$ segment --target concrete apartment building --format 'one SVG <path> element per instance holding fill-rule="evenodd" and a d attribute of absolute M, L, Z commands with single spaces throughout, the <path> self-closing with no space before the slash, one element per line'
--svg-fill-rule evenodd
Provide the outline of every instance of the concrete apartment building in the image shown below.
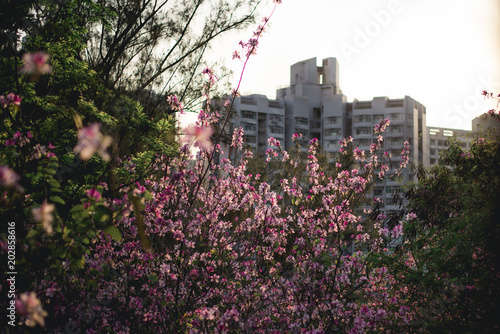
<path fill-rule="evenodd" d="M 294 144 L 290 137 L 295 133 L 302 133 L 303 137 L 299 142 L 306 150 L 310 139 L 317 138 L 325 151 L 331 153 L 339 152 L 339 140 L 352 135 L 355 145 L 368 152 L 370 144 L 376 141 L 377 135 L 373 133 L 373 126 L 382 119 L 389 118 L 392 122 L 385 133 L 384 150 L 392 153 L 392 160 L 395 164 L 399 163 L 401 149 L 404 142 L 409 141 L 411 145 L 411 162 L 426 166 L 430 165 L 429 148 L 429 133 L 426 126 L 426 109 L 422 104 L 408 96 L 398 99 L 390 99 L 386 97 L 376 97 L 371 100 L 347 102 L 347 97 L 342 93 L 339 83 L 339 64 L 335 58 L 322 59 L 322 66 L 317 66 L 317 58 L 311 58 L 292 65 L 290 75 L 290 86 L 277 90 L 277 100 L 270 100 L 262 95 L 252 95 L 239 97 L 234 106 L 236 114 L 232 121 L 232 127 L 241 126 L 245 131 L 246 143 L 257 151 L 262 156 L 267 148 L 267 138 L 272 136 L 280 140 L 288 151 Z M 386 180 L 375 186 L 373 195 L 385 199 L 386 209 L 391 209 L 393 193 L 401 189 L 399 181 Z M 410 177 L 407 170 L 403 176 L 407 181 Z"/>
<path fill-rule="evenodd" d="M 492 130 L 493 131 L 498 135 L 500 135 L 500 123 L 488 114 L 486 113 L 474 118 L 472 121 L 472 130 L 480 132 L 485 133 Z"/>
<path fill-rule="evenodd" d="M 385 148 L 390 149 L 394 156 L 398 158 L 404 141 L 408 140 L 413 147 L 411 159 L 428 167 L 429 159 L 427 152 L 424 148 L 428 146 L 428 135 L 426 127 L 426 110 L 424 106 L 407 95 L 401 99 L 390 99 L 386 97 L 377 97 L 368 101 L 361 101 L 347 102 L 347 97 L 343 95 L 339 85 L 339 65 L 335 58 L 323 59 L 321 68 L 316 65 L 316 57 L 291 65 L 291 86 L 277 90 L 278 100 L 284 100 L 286 129 L 294 133 L 285 133 L 286 149 L 292 146 L 291 135 L 300 131 L 303 135 L 303 142 L 307 143 L 311 138 L 317 138 L 326 152 L 339 152 L 338 141 L 344 137 L 352 136 L 356 144 L 362 149 L 368 150 L 370 145 L 376 138 L 372 128 L 380 119 L 391 118 L 391 125 L 386 133 Z"/>
<path fill-rule="evenodd" d="M 284 143 L 285 137 L 285 109 L 282 101 L 276 100 L 270 100 L 264 95 L 255 94 L 247 96 L 237 97 L 233 106 L 235 113 L 231 121 L 231 134 L 234 127 L 242 127 L 245 134 L 245 144 L 254 149 L 260 156 L 264 156 L 267 147 L 267 139 L 272 136 Z"/>
<path fill-rule="evenodd" d="M 288 151 L 294 144 L 291 139 L 293 134 L 302 133 L 303 137 L 298 141 L 306 151 L 310 139 L 317 138 L 324 151 L 330 153 L 339 153 L 339 140 L 352 135 L 354 145 L 369 153 L 370 144 L 376 141 L 377 135 L 373 131 L 374 126 L 382 119 L 388 118 L 392 121 L 384 134 L 385 139 L 382 149 L 391 153 L 393 166 L 399 164 L 402 145 L 406 141 L 410 142 L 410 162 L 426 167 L 436 165 L 439 161 L 440 153 L 448 147 L 451 139 L 456 139 L 464 150 L 469 149 L 469 143 L 474 135 L 474 131 L 483 131 L 493 127 L 500 135 L 500 123 L 486 114 L 476 117 L 472 122 L 473 131 L 436 127 L 426 127 L 426 107 L 408 95 L 398 99 L 391 99 L 387 97 L 375 97 L 370 100 L 348 102 L 339 85 L 339 64 L 335 58 L 323 58 L 321 66 L 317 66 L 316 57 L 293 64 L 290 70 L 290 85 L 277 90 L 277 100 L 271 100 L 263 95 L 254 94 L 237 98 L 234 105 L 235 115 L 232 120 L 232 128 L 240 126 L 245 130 L 246 144 L 253 148 L 259 155 L 264 156 L 267 147 L 267 139 L 272 136 L 279 140 Z M 374 186 L 372 196 L 384 199 L 385 210 L 396 209 L 393 202 L 393 193 L 402 191 L 402 182 L 413 180 L 407 168 L 399 180 L 385 179 Z"/>
<path fill-rule="evenodd" d="M 451 139 L 456 139 L 463 150 L 468 150 L 470 146 L 470 142 L 472 131 L 455 129 L 439 127 L 429 127 L 428 129 L 430 141 L 429 145 L 430 167 L 438 164 L 441 152 L 445 150 L 449 147 L 449 143 Z"/>

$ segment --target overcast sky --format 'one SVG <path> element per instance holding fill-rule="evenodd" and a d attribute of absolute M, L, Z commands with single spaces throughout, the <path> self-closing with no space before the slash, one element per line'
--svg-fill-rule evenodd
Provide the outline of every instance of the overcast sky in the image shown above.
<path fill-rule="evenodd" d="M 272 17 L 268 31 L 261 39 L 258 54 L 251 59 L 244 76 L 241 88 L 242 94 L 260 93 L 274 99 L 276 89 L 288 85 L 290 78 L 290 66 L 299 61 L 316 57 L 319 66 L 323 58 L 336 57 L 340 67 L 340 86 L 349 101 L 371 99 L 376 96 L 399 98 L 408 95 L 425 105 L 427 109 L 427 125 L 466 129 L 471 129 L 471 119 L 491 108 L 493 102 L 485 103 L 479 93 L 484 89 L 500 93 L 500 0 L 289 0 L 283 0 Z M 250 30 L 238 32 L 219 41 L 215 48 L 214 58 L 225 59 L 225 64 L 235 71 L 235 83 L 242 65 L 236 60 L 231 60 L 231 52 L 237 49 L 239 40 L 246 40 L 252 35 Z M 265 0 L 261 10 L 263 16 L 269 15 L 272 5 L 271 0 Z"/>

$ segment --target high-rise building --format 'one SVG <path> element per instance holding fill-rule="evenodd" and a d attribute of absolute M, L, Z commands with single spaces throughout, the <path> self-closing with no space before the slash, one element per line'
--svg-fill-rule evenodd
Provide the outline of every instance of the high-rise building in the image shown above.
<path fill-rule="evenodd" d="M 347 102 L 347 97 L 342 93 L 339 83 L 339 64 L 335 58 L 322 59 L 322 66 L 317 66 L 316 57 L 292 64 L 290 74 L 290 86 L 277 90 L 277 100 L 268 100 L 265 96 L 259 95 L 244 96 L 237 99 L 234 107 L 236 114 L 232 121 L 232 126 L 242 126 L 245 131 L 246 143 L 255 149 L 262 156 L 267 148 L 267 137 L 273 136 L 282 142 L 287 150 L 293 146 L 292 135 L 299 132 L 303 135 L 299 142 L 306 149 L 310 139 L 317 138 L 324 151 L 331 153 L 339 152 L 339 141 L 345 137 L 352 136 L 357 147 L 368 152 L 371 143 L 375 142 L 377 137 L 373 130 L 375 124 L 388 117 L 392 122 L 385 134 L 383 150 L 392 153 L 392 162 L 398 164 L 403 143 L 409 140 L 411 147 L 410 161 L 418 165 L 429 166 L 430 162 L 429 151 L 429 135 L 426 125 L 426 108 L 422 104 L 408 96 L 398 99 L 390 99 L 386 97 L 376 97 L 371 100 Z M 392 180 L 386 180 L 376 185 L 373 196 L 385 198 L 386 208 L 390 209 L 392 194 L 401 188 L 400 182 Z M 403 173 L 403 179 L 410 180 L 409 171 Z"/>
<path fill-rule="evenodd" d="M 493 117 L 486 113 L 474 118 L 472 121 L 472 130 L 475 131 L 486 133 L 491 129 L 492 130 L 498 135 L 500 135 L 500 122 L 493 118 Z"/>
<path fill-rule="evenodd" d="M 451 140 L 456 139 L 463 150 L 469 150 L 472 131 L 464 130 L 439 127 L 429 127 L 428 129 L 430 141 L 429 145 L 430 165 L 431 166 L 438 164 L 441 152 L 442 152 L 448 148 Z"/>
<path fill-rule="evenodd" d="M 233 106 L 235 113 L 231 121 L 231 130 L 235 127 L 239 127 L 243 128 L 245 135 L 245 143 L 256 151 L 259 155 L 263 156 L 267 148 L 267 138 L 272 137 L 284 142 L 285 136 L 285 109 L 282 101 L 278 100 L 270 100 L 264 95 L 255 94 L 236 98 Z"/>

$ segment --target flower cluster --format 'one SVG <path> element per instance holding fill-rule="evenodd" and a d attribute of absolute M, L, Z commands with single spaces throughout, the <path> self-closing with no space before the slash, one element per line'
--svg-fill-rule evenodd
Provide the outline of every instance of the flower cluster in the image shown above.
<path fill-rule="evenodd" d="M 83 161 L 88 160 L 97 152 L 101 157 L 105 161 L 109 161 L 110 157 L 106 151 L 107 147 L 111 144 L 112 140 L 110 136 L 103 135 L 100 130 L 100 123 L 94 123 L 90 125 L 79 130 L 78 135 L 78 142 L 73 151 L 78 154 Z"/>
<path fill-rule="evenodd" d="M 176 95 L 169 95 L 167 98 L 167 102 L 174 111 L 177 111 L 183 113 L 183 106 Z"/>
<path fill-rule="evenodd" d="M 22 147 L 30 143 L 30 139 L 32 139 L 33 138 L 31 132 L 28 131 L 24 136 L 21 132 L 17 131 L 11 139 L 6 140 L 5 145 L 8 146 L 13 146 L 17 145 L 20 147 Z"/>
<path fill-rule="evenodd" d="M 247 173 L 249 155 L 245 154 L 239 162 L 209 160 L 210 155 L 204 154 L 192 165 L 181 155 L 173 160 L 159 157 L 156 162 L 158 169 L 164 171 L 161 179 L 153 178 L 146 180 L 140 191 L 150 190 L 152 199 L 144 203 L 145 207 L 141 220 L 152 251 L 147 251 L 138 240 L 138 216 L 129 214 L 117 225 L 123 234 L 123 241 L 116 241 L 103 233 L 93 245 L 85 263 L 85 277 L 74 277 L 83 287 L 86 279 L 97 283 L 92 293 L 112 297 L 115 302 L 109 305 L 99 305 L 95 327 L 97 331 L 105 331 L 113 323 L 113 331 L 132 331 L 138 328 L 144 331 L 193 332 L 224 332 L 230 330 L 260 332 L 295 330 L 322 333 L 331 328 L 344 332 L 362 333 L 396 328 L 408 322 L 412 313 L 400 307 L 398 301 L 404 299 L 404 292 L 397 289 L 394 279 L 385 268 L 369 265 L 363 251 L 382 252 L 387 241 L 401 237 L 402 223 L 390 229 L 382 224 L 383 214 L 374 226 L 365 225 L 361 216 L 354 214 L 353 195 L 363 193 L 372 178 L 370 169 L 341 170 L 336 177 L 326 177 L 317 159 L 318 140 L 310 140 L 304 179 L 299 181 L 296 176 L 283 177 L 275 187 Z M 291 166 L 293 176 L 301 168 L 281 157 L 290 156 L 276 139 L 269 138 L 269 160 Z M 93 188 L 86 191 L 90 199 L 102 200 L 101 194 Z M 241 151 L 240 140 L 244 132 L 240 129 L 232 147 Z M 102 269 L 113 263 L 114 276 L 102 275 Z M 74 302 L 75 314 L 83 314 L 82 306 Z M 116 321 L 123 313 L 129 314 L 131 320 Z M 204 129 L 200 127 L 192 133 L 199 139 Z M 75 324 L 84 324 L 84 318 L 76 316 Z M 361 162 L 372 163 L 373 158 L 359 158 Z"/>
<path fill-rule="evenodd" d="M 16 310 L 23 318 L 26 325 L 30 327 L 34 327 L 38 325 L 45 327 L 45 318 L 49 315 L 42 307 L 41 301 L 39 300 L 34 292 L 20 294 L 16 302 Z"/>
<path fill-rule="evenodd" d="M 25 53 L 22 58 L 24 65 L 18 71 L 25 74 L 31 74 L 35 76 L 39 76 L 43 74 L 50 73 L 52 70 L 51 66 L 48 63 L 49 55 L 45 53 L 40 51 L 35 53 Z"/>
<path fill-rule="evenodd" d="M 4 109 L 8 107 L 9 106 L 20 106 L 20 104 L 22 100 L 19 95 L 17 95 L 11 92 L 5 97 L 4 95 L 0 95 L 0 107 Z"/>

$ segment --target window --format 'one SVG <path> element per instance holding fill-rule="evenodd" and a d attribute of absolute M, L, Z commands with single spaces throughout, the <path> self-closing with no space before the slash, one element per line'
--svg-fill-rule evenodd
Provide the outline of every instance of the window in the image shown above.
<path fill-rule="evenodd" d="M 435 139 L 431 139 L 430 142 L 430 143 L 432 146 L 436 145 L 436 140 Z"/>
<path fill-rule="evenodd" d="M 341 136 L 341 129 L 339 128 L 334 128 L 332 129 L 325 129 L 324 132 L 324 136 Z"/>
<path fill-rule="evenodd" d="M 354 107 L 354 109 L 371 109 L 372 105 L 371 102 L 355 102 Z"/>
<path fill-rule="evenodd" d="M 371 115 L 359 115 L 354 117 L 354 122 L 371 122 Z"/>
<path fill-rule="evenodd" d="M 388 101 L 387 102 L 387 107 L 389 108 L 400 107 L 404 107 L 404 100 L 390 100 Z"/>
<path fill-rule="evenodd" d="M 408 120 L 411 121 L 413 120 L 413 115 L 412 114 L 408 114 Z"/>
<path fill-rule="evenodd" d="M 394 114 L 390 114 L 389 119 L 392 121 L 398 121 L 403 120 L 402 114 L 396 113 Z"/>
<path fill-rule="evenodd" d="M 385 200 L 385 204 L 388 206 L 396 205 L 395 200 L 392 198 L 386 198 Z"/>
<path fill-rule="evenodd" d="M 268 106 L 272 108 L 279 108 L 281 107 L 279 102 L 277 101 L 269 101 Z"/>
<path fill-rule="evenodd" d="M 246 97 L 242 97 L 241 99 L 241 103 L 243 104 L 252 105 L 256 105 L 256 104 L 253 100 L 252 98 Z"/>
<path fill-rule="evenodd" d="M 372 128 L 370 127 L 358 127 L 360 128 L 356 128 L 356 135 L 362 135 L 371 134 L 372 132 Z"/>
<path fill-rule="evenodd" d="M 244 131 L 255 131 L 256 129 L 256 124 L 248 123 L 243 123 L 242 121 L 241 125 Z"/>
<path fill-rule="evenodd" d="M 303 125 L 308 126 L 309 124 L 308 119 L 303 117 L 295 117 L 295 123 L 298 125 Z"/>
<path fill-rule="evenodd" d="M 281 115 L 274 114 L 270 114 L 269 117 L 269 121 L 272 122 L 282 122 L 283 120 L 283 116 Z"/>
<path fill-rule="evenodd" d="M 245 110 L 241 110 L 241 116 L 242 118 L 251 119 L 256 119 L 256 112 Z"/>
<path fill-rule="evenodd" d="M 391 153 L 393 158 L 398 158 L 398 159 L 400 158 L 402 149 L 401 150 L 399 149 L 393 149 L 389 151 L 391 152 L 389 153 Z"/>
<path fill-rule="evenodd" d="M 270 126 L 270 132 L 272 133 L 279 134 L 283 134 L 284 132 L 284 128 L 281 126 Z"/>
<path fill-rule="evenodd" d="M 376 122 L 380 122 L 380 121 L 385 119 L 384 114 L 374 114 L 373 117 L 373 121 Z"/>
<path fill-rule="evenodd" d="M 442 140 L 438 140 L 438 146 L 443 146 L 444 145 L 444 141 Z"/>
<path fill-rule="evenodd" d="M 373 191 L 373 195 L 376 196 L 382 196 L 383 192 L 383 188 L 381 187 L 375 187 Z"/>
<path fill-rule="evenodd" d="M 340 124 L 341 120 L 341 118 L 339 117 L 327 117 L 325 120 L 325 124 Z"/>
<path fill-rule="evenodd" d="M 325 143 L 327 148 L 334 147 L 338 146 L 338 142 L 336 141 L 330 140 L 329 140 L 325 141 Z"/>
<path fill-rule="evenodd" d="M 367 138 L 365 139 L 360 139 L 356 142 L 358 142 L 358 146 L 370 146 L 372 141 L 370 141 L 372 140 Z"/>
<path fill-rule="evenodd" d="M 403 146 L 404 142 L 403 138 L 401 137 L 395 137 L 393 138 L 387 138 L 387 141 L 389 145 L 398 145 Z"/>
<path fill-rule="evenodd" d="M 251 136 L 245 135 L 246 141 L 247 143 L 251 143 L 255 144 L 256 142 L 256 136 Z"/>
<path fill-rule="evenodd" d="M 389 131 L 389 133 L 401 133 L 403 130 L 403 125 L 393 125 L 388 127 Z"/>

